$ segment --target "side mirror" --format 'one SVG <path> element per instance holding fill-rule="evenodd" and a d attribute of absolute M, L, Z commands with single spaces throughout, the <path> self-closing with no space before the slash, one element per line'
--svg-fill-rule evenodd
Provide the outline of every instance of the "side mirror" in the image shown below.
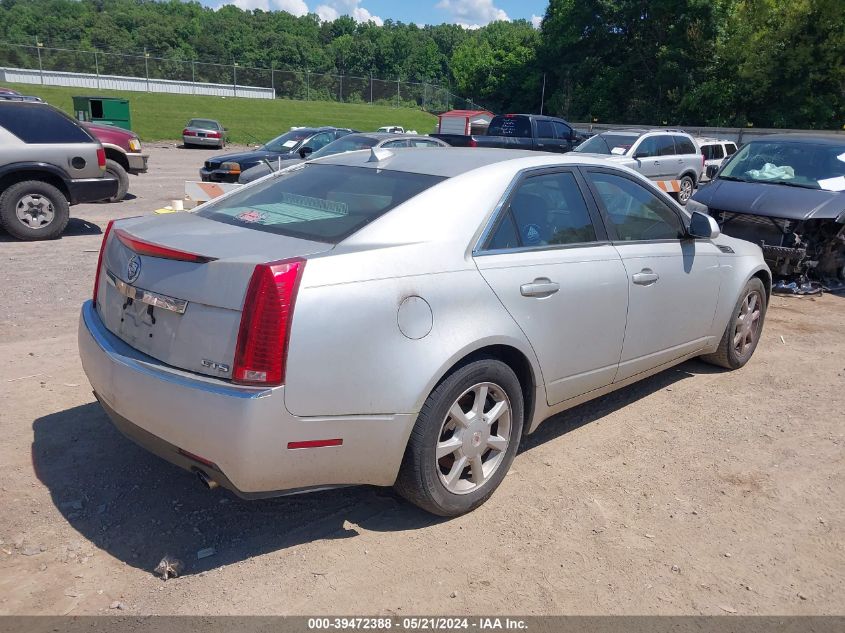
<path fill-rule="evenodd" d="M 300 149 L 299 152 L 300 157 L 304 159 L 305 158 L 312 153 L 313 153 L 313 149 L 309 146 L 305 146 Z"/>
<path fill-rule="evenodd" d="M 688 232 L 691 237 L 697 238 L 714 239 L 718 237 L 721 233 L 718 224 L 714 218 L 698 211 L 694 211 L 692 214 Z"/>

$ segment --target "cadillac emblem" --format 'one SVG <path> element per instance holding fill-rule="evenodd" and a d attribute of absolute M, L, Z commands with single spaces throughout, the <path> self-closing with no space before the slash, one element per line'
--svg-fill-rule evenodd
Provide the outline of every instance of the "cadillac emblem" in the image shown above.
<path fill-rule="evenodd" d="M 132 283 L 136 281 L 140 274 L 141 270 L 141 261 L 139 255 L 133 255 L 129 260 L 127 266 L 127 282 Z"/>

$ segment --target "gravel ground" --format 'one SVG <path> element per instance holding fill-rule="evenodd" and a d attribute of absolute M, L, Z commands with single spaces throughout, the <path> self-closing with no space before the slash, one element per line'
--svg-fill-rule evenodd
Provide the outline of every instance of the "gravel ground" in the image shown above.
<path fill-rule="evenodd" d="M 194 477 L 137 448 L 113 429 L 91 394 L 76 352 L 78 307 L 90 294 L 102 230 L 109 219 L 149 213 L 178 197 L 210 151 L 151 146 L 151 173 L 130 180 L 131 201 L 77 206 L 66 236 L 55 242 L 20 243 L 0 234 L 0 455 L 4 475 L 0 495 L 0 614 L 331 614 L 835 614 L 845 614 L 845 297 L 774 298 L 758 353 L 745 369 L 731 374 L 694 361 L 554 418 L 527 440 L 500 490 L 479 511 L 453 520 L 436 519 L 402 502 L 388 490 L 364 487 L 246 503 L 226 492 L 202 490 Z M 183 576 L 164 582 L 151 572 L 166 554 L 185 564 Z"/>

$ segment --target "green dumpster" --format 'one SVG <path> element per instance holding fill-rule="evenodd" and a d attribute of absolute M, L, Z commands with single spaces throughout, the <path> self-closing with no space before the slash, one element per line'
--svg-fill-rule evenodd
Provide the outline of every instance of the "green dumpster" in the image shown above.
<path fill-rule="evenodd" d="M 131 121 L 129 101 L 121 98 L 92 96 L 73 96 L 73 103 L 74 112 L 78 120 L 102 123 L 123 128 L 131 131 Z"/>

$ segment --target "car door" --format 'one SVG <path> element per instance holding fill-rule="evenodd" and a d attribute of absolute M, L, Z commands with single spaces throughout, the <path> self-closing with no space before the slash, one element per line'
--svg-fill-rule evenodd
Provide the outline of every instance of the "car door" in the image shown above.
<path fill-rule="evenodd" d="M 536 122 L 536 130 L 535 147 L 540 150 L 554 152 L 560 151 L 560 141 L 556 138 L 553 123 L 549 120 L 539 118 Z"/>
<path fill-rule="evenodd" d="M 555 135 L 559 142 L 560 143 L 561 151 L 566 152 L 572 149 L 574 133 L 571 127 L 560 121 L 554 121 L 553 123 L 555 131 Z"/>
<path fill-rule="evenodd" d="M 657 136 L 643 137 L 632 147 L 631 154 L 638 163 L 637 170 L 647 178 L 654 180 L 660 179 L 662 174 L 660 170 L 660 157 L 658 154 Z"/>
<path fill-rule="evenodd" d="M 628 298 L 626 273 L 619 254 L 610 242 L 580 174 L 574 168 L 557 168 L 528 172 L 517 180 L 474 254 L 477 267 L 504 306 L 524 332 L 539 360 L 548 401 L 552 405 L 612 383 L 615 375 L 624 336 Z"/>
<path fill-rule="evenodd" d="M 621 257 L 627 274 L 629 299 L 626 332 L 616 381 L 620 381 L 703 348 L 707 344 L 719 293 L 719 249 L 708 239 L 688 239 L 681 212 L 661 195 L 634 177 L 615 170 L 603 168 L 584 168 L 586 178 L 603 215 L 610 238 Z"/>

